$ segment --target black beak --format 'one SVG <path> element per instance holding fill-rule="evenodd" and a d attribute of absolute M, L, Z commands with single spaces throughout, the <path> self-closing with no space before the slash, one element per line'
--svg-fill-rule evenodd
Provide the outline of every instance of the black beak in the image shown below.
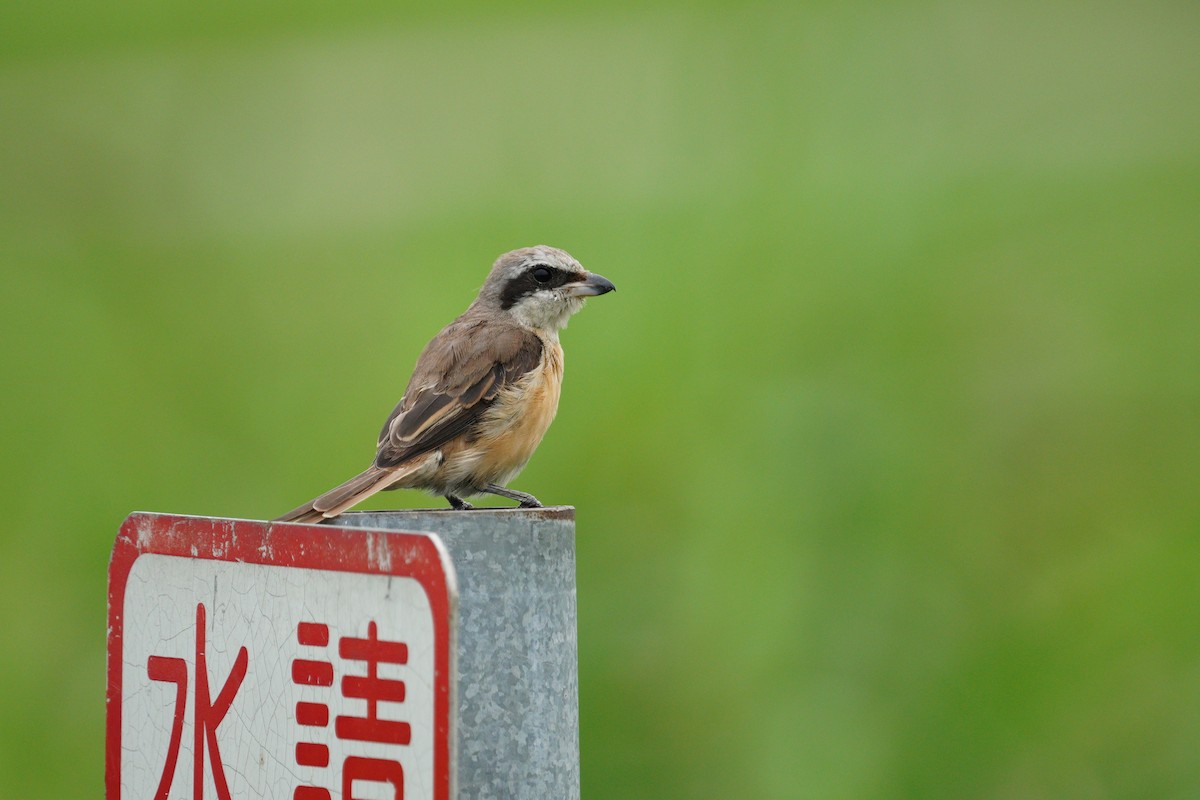
<path fill-rule="evenodd" d="M 582 297 L 595 296 L 601 295 L 616 290 L 615 285 L 605 277 L 594 273 L 588 273 L 588 277 L 584 281 L 572 284 L 569 288 L 572 296 Z"/>

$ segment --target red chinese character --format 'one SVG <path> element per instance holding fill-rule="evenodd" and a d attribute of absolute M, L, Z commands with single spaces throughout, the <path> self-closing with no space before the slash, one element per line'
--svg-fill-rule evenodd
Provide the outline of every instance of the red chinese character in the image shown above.
<path fill-rule="evenodd" d="M 379 664 L 407 664 L 408 650 L 404 643 L 379 639 L 377 623 L 370 621 L 366 638 L 345 637 L 339 638 L 339 656 L 345 660 L 366 662 L 365 675 L 344 675 L 341 679 L 341 696 L 366 701 L 366 716 L 338 715 L 334 721 L 334 730 L 338 739 L 401 745 L 410 744 L 411 730 L 409 723 L 379 718 L 379 702 L 403 702 L 405 698 L 405 682 L 379 677 Z M 402 765 L 396 760 L 349 756 L 342 761 L 341 788 L 343 800 L 356 800 L 355 785 L 361 790 L 366 783 L 383 784 L 389 788 L 388 797 L 402 800 L 404 792 L 404 775 Z M 315 657 L 293 659 L 292 666 L 292 683 L 303 686 L 327 687 L 333 684 L 334 668 L 329 661 Z M 305 700 L 296 703 L 296 722 L 307 729 L 304 738 L 317 738 L 315 729 L 329 726 L 329 704 Z M 301 766 L 324 768 L 330 765 L 330 749 L 326 744 L 310 741 L 299 741 L 295 748 L 295 762 Z M 329 642 L 329 626 L 320 623 L 304 622 L 298 625 L 297 642 L 306 647 L 326 647 Z M 293 800 L 330 800 L 330 789 L 314 785 L 299 785 L 294 789 Z"/>
<path fill-rule="evenodd" d="M 207 743 L 211 768 L 219 800 L 230 800 L 231 796 L 225 776 L 215 732 L 227 713 L 247 671 L 248 663 L 247 647 L 241 647 L 231 670 L 215 700 L 211 700 L 206 659 L 206 621 L 205 606 L 197 603 L 196 620 L 196 671 L 194 709 L 194 776 L 193 799 L 203 799 L 204 756 Z M 166 762 L 154 800 L 167 800 L 173 780 L 181 743 L 187 692 L 187 664 L 184 659 L 158 656 L 149 656 L 147 666 L 148 676 L 155 681 L 176 683 L 177 688 L 174 715 Z"/>

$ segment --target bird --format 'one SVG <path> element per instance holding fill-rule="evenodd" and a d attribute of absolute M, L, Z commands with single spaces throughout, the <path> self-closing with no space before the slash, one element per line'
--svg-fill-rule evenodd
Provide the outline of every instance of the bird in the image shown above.
<path fill-rule="evenodd" d="M 558 248 L 541 245 L 506 252 L 495 261 L 474 302 L 429 342 L 420 355 L 402 397 L 382 427 L 373 462 L 365 471 L 274 520 L 280 522 L 314 523 L 333 518 L 380 491 L 402 488 L 423 490 L 444 497 L 453 509 L 468 510 L 474 507 L 464 498 L 489 494 L 517 501 L 522 508 L 543 507 L 534 495 L 506 488 L 532 456 L 557 413 L 564 363 L 559 333 L 588 298 L 615 291 L 615 285 L 605 277 L 585 270 L 573 256 Z"/>

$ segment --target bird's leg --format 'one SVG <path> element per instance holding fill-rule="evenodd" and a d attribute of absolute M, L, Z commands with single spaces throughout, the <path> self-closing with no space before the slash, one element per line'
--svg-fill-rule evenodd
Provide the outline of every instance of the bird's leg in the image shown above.
<path fill-rule="evenodd" d="M 448 493 L 445 498 L 455 510 L 471 510 L 474 508 L 471 504 L 456 496 Z"/>
<path fill-rule="evenodd" d="M 492 494 L 518 501 L 521 508 L 539 508 L 543 507 L 539 500 L 531 494 L 509 489 L 493 483 L 485 486 L 482 491 L 486 493 Z"/>

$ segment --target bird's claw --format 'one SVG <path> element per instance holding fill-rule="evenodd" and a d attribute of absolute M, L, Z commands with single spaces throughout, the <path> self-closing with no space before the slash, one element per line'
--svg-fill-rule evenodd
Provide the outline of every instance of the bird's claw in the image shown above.
<path fill-rule="evenodd" d="M 451 495 L 446 495 L 446 499 L 454 510 L 473 510 L 474 506 L 468 502 L 458 497 Z"/>

